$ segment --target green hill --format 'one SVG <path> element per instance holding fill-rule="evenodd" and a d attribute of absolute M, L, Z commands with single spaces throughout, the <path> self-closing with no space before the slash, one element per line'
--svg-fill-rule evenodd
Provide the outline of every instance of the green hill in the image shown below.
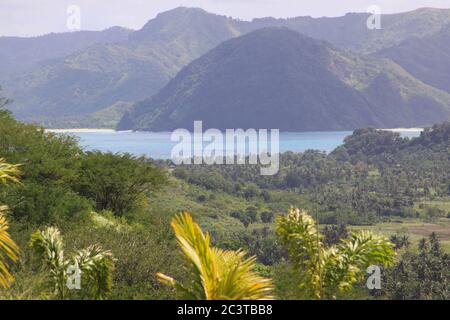
<path fill-rule="evenodd" d="M 191 128 L 194 120 L 203 120 L 204 126 L 212 128 L 277 128 L 288 131 L 331 130 L 346 130 L 367 126 L 384 127 L 415 126 L 429 124 L 450 116 L 450 95 L 426 85 L 417 80 L 396 64 L 388 60 L 378 60 L 341 51 L 324 42 L 318 41 L 286 28 L 267 28 L 227 41 L 181 70 L 171 82 L 155 96 L 135 105 L 134 110 L 126 114 L 119 124 L 118 129 L 150 130 L 154 131 L 181 128 Z"/>
<path fill-rule="evenodd" d="M 422 81 L 435 87 L 446 91 L 450 93 L 450 23 L 440 32 L 427 37 L 417 37 L 406 40 L 398 45 L 384 49 L 376 54 L 379 56 L 388 58 L 394 61 L 410 72 L 414 76 Z"/>

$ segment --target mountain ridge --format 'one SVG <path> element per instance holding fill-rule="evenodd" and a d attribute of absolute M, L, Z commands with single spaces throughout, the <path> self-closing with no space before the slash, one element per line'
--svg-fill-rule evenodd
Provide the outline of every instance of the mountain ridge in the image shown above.
<path fill-rule="evenodd" d="M 450 95 L 425 85 L 415 79 L 399 66 L 388 60 L 374 60 L 341 51 L 324 41 L 316 40 L 284 27 L 261 29 L 227 41 L 185 67 L 157 95 L 136 104 L 133 110 L 125 115 L 117 126 L 119 130 L 138 130 L 161 131 L 192 127 L 194 120 L 202 120 L 205 128 L 278 128 L 285 131 L 347 130 L 368 126 L 381 127 L 414 126 L 432 123 L 450 115 Z"/>

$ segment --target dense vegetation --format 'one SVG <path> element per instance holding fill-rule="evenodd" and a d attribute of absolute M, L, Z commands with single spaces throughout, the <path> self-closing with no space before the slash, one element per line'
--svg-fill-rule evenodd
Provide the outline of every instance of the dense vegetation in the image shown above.
<path fill-rule="evenodd" d="M 102 154 L 95 152 L 87 153 L 80 148 L 74 138 L 47 133 L 41 128 L 16 122 L 8 112 L 0 111 L 0 154 L 10 162 L 20 164 L 20 183 L 0 187 L 0 203 L 9 206 L 7 217 L 11 226 L 11 236 L 21 248 L 20 260 L 12 269 L 16 281 L 10 289 L 0 293 L 3 298 L 37 298 L 68 297 L 61 285 L 64 281 L 63 269 L 69 261 L 76 261 L 80 267 L 91 259 L 100 263 L 99 268 L 111 268 L 100 257 L 110 255 L 114 258 L 114 272 L 109 275 L 113 278 L 108 281 L 108 273 L 101 273 L 104 284 L 102 292 L 94 289 L 79 293 L 78 298 L 103 297 L 104 292 L 109 292 L 109 297 L 122 298 L 170 298 L 169 291 L 161 287 L 153 275 L 167 265 L 171 274 L 180 275 L 183 271 L 179 269 L 179 257 L 174 250 L 173 236 L 167 233 L 170 218 L 164 210 L 148 216 L 150 195 L 165 183 L 168 174 L 163 170 L 158 169 L 148 160 L 127 155 Z M 56 250 L 52 257 L 59 257 L 64 243 L 65 252 L 74 252 L 73 257 L 56 261 L 45 258 L 44 252 Z M 60 275 L 54 282 L 48 274 Z M 33 250 L 27 249 L 31 238 Z M 42 230 L 30 237 L 38 229 Z M 108 289 L 114 283 L 112 291 Z"/>
<path fill-rule="evenodd" d="M 212 278 L 200 287 L 195 284 L 199 276 L 198 256 L 206 268 L 209 260 L 223 267 L 214 271 L 226 277 L 235 264 L 226 261 L 241 261 L 242 268 L 232 271 L 244 279 L 241 297 L 258 298 L 273 296 L 280 299 L 313 298 L 424 298 L 445 299 L 449 275 L 448 256 L 437 235 L 424 242 L 401 234 L 393 236 L 390 244 L 387 239 L 359 229 L 370 228 L 374 223 L 413 219 L 435 223 L 448 220 L 446 207 L 441 205 L 449 198 L 448 159 L 450 140 L 450 124 L 444 123 L 427 130 L 417 139 L 405 139 L 394 133 L 367 129 L 358 130 L 331 154 L 310 151 L 300 154 L 282 154 L 280 174 L 272 177 L 260 176 L 257 166 L 183 166 L 173 169 L 164 161 L 155 162 L 144 158 L 82 150 L 74 138 L 45 132 L 39 127 L 18 122 L 3 110 L 0 114 L 0 155 L 10 163 L 20 164 L 20 183 L 0 185 L 0 203 L 8 206 L 9 237 L 21 248 L 19 259 L 5 260 L 14 279 L 9 289 L 0 289 L 0 298 L 163 299 L 184 296 L 171 285 L 196 298 L 239 297 L 236 287 L 223 287 Z M 383 289 L 371 292 L 364 287 L 367 260 L 386 265 Z M 86 269 L 82 290 L 67 290 L 61 284 L 68 280 L 63 268 L 74 263 Z M 315 230 L 308 247 L 291 239 L 308 239 L 302 230 Z M 317 265 L 327 264 L 326 273 L 320 273 L 320 286 L 315 282 Z M 360 246 L 368 256 L 359 256 L 349 250 Z M 273 279 L 268 287 L 254 287 L 265 278 Z M 191 211 L 193 216 L 184 215 L 169 223 L 179 211 Z M 292 205 L 306 210 L 286 213 Z M 421 270 L 431 268 L 436 272 L 425 275 Z M 392 262 L 392 247 L 397 251 L 397 258 Z M 320 252 L 317 259 L 321 260 L 312 259 L 312 252 Z M 317 225 L 313 220 L 330 225 Z M 43 252 L 56 252 L 48 257 Z M 200 252 L 209 252 L 207 259 Z M 344 269 L 341 260 L 349 263 Z M 400 288 L 396 279 L 402 279 Z M 183 250 L 178 250 L 177 241 Z"/>
<path fill-rule="evenodd" d="M 423 204 L 425 200 L 444 198 L 450 196 L 448 151 L 450 127 L 450 123 L 445 123 L 424 131 L 420 137 L 413 139 L 403 138 L 397 133 L 372 129 L 361 129 L 345 139 L 345 143 L 328 155 L 317 151 L 308 151 L 297 154 L 289 152 L 282 154 L 280 160 L 280 174 L 273 176 L 260 176 L 258 166 L 182 166 L 174 170 L 174 176 L 207 189 L 218 190 L 248 199 L 259 199 L 267 204 L 272 202 L 271 196 L 275 190 L 283 190 L 304 196 L 311 203 L 315 204 L 321 223 L 336 223 L 367 224 L 383 220 L 389 217 L 417 217 L 430 219 L 447 216 L 448 212 L 440 210 L 435 210 Z"/>

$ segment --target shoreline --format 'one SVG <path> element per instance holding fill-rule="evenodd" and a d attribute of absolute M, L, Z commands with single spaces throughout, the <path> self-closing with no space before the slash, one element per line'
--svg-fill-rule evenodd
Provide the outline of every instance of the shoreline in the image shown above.
<path fill-rule="evenodd" d="M 115 132 L 117 131 L 113 129 L 95 128 L 75 128 L 71 129 L 45 129 L 45 132 L 58 133 L 87 133 L 106 132 Z"/>
<path fill-rule="evenodd" d="M 401 132 L 420 132 L 424 131 L 424 128 L 394 128 L 390 129 L 377 129 L 383 131 Z"/>
<path fill-rule="evenodd" d="M 69 129 L 45 129 L 45 132 L 56 133 L 99 133 L 126 132 L 132 132 L 132 130 L 120 131 L 116 131 L 115 129 L 97 128 L 73 128 Z M 385 128 L 381 128 L 383 129 L 376 129 L 381 131 L 402 132 L 421 132 L 425 129 L 423 128 L 389 128 L 391 129 Z M 160 131 L 163 132 L 168 132 L 166 131 Z M 304 131 L 307 132 L 311 132 L 309 131 Z M 301 132 L 303 131 L 299 131 L 297 132 Z"/>

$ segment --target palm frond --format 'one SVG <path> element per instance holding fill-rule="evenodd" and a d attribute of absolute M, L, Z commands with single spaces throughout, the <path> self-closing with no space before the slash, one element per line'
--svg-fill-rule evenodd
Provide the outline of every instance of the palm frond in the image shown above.
<path fill-rule="evenodd" d="M 38 230 L 32 234 L 29 246 L 42 261 L 44 265 L 48 269 L 53 280 L 55 294 L 62 299 L 64 296 L 66 283 L 65 282 L 67 262 L 64 260 L 63 239 L 58 229 L 54 227 L 50 227 L 42 231 Z"/>
<path fill-rule="evenodd" d="M 7 288 L 9 287 L 13 280 L 13 277 L 11 273 L 9 268 L 8 261 L 15 263 L 18 259 L 19 249 L 17 245 L 11 238 L 8 231 L 9 225 L 4 214 L 7 209 L 7 206 L 0 206 L 0 287 Z"/>
<path fill-rule="evenodd" d="M 335 298 L 337 292 L 350 291 L 355 283 L 363 278 L 367 267 L 373 264 L 388 266 L 393 263 L 395 254 L 392 243 L 387 238 L 375 235 L 367 231 L 353 233 L 339 244 L 328 248 L 321 241 L 322 236 L 318 230 L 315 221 L 304 211 L 297 209 L 291 209 L 287 216 L 278 217 L 277 228 L 277 233 L 281 241 L 288 251 L 290 257 L 294 264 L 301 273 L 302 282 L 299 286 L 316 299 L 327 297 Z"/>
<path fill-rule="evenodd" d="M 317 228 L 316 223 L 312 217 L 305 211 L 294 208 L 289 209 L 288 216 L 279 216 L 277 222 L 277 233 L 281 241 L 287 247 L 290 258 L 297 264 L 307 263 L 308 261 L 317 256 L 317 246 L 322 247 L 322 237 Z"/>
<path fill-rule="evenodd" d="M 96 299 L 104 299 L 111 290 L 112 284 L 112 274 L 114 267 L 114 259 L 110 251 L 104 250 L 98 245 L 93 245 L 85 249 L 79 250 L 75 255 L 73 259 L 74 264 L 79 268 L 82 273 L 82 277 L 90 283 L 89 288 L 91 289 L 93 297 Z"/>
<path fill-rule="evenodd" d="M 349 238 L 344 240 L 336 247 L 332 256 L 333 264 L 329 264 L 328 268 L 326 268 L 327 276 L 327 286 L 337 286 L 341 292 L 350 290 L 355 282 L 359 281 L 364 277 L 365 271 L 370 265 L 378 265 L 391 266 L 394 262 L 395 251 L 394 246 L 391 241 L 384 237 L 376 235 L 368 231 L 360 231 L 351 234 Z"/>
<path fill-rule="evenodd" d="M 0 183 L 12 182 L 19 183 L 20 170 L 19 169 L 20 165 L 15 165 L 7 163 L 5 159 L 4 158 L 0 158 Z"/>
<path fill-rule="evenodd" d="M 172 286 L 183 295 L 186 299 L 207 300 L 231 300 L 246 299 L 250 300 L 263 299 L 271 299 L 272 285 L 270 280 L 259 276 L 253 270 L 255 261 L 255 257 L 245 259 L 245 252 L 241 251 L 227 251 L 216 248 L 210 246 L 210 238 L 208 234 L 205 235 L 198 224 L 193 221 L 192 216 L 188 213 L 183 213 L 174 218 L 172 222 L 172 227 L 174 230 L 179 244 L 181 248 L 191 265 L 191 269 L 194 281 L 190 286 L 184 286 L 172 278 L 160 273 L 157 274 L 157 278 L 163 283 Z"/>

